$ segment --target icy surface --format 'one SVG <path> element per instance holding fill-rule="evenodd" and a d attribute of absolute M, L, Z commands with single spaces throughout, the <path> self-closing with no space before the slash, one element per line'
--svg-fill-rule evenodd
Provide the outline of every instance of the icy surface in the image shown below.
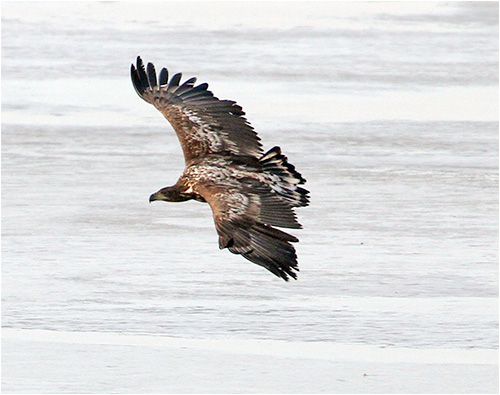
<path fill-rule="evenodd" d="M 18 364 L 4 366 L 3 373 L 13 380 L 23 381 L 26 370 L 31 372 L 32 392 L 45 392 L 47 378 L 56 376 L 64 392 L 103 392 L 124 393 L 165 392 L 176 393 L 218 392 L 241 393 L 255 392 L 262 393 L 284 392 L 288 393 L 381 392 L 432 393 L 489 392 L 497 376 L 498 352 L 489 350 L 379 348 L 374 346 L 337 345 L 332 343 L 265 340 L 194 339 L 100 333 L 4 329 L 4 338 L 9 339 L 3 351 L 18 354 Z M 33 354 L 39 356 L 45 363 L 32 359 Z"/>
<path fill-rule="evenodd" d="M 2 275 L 2 390 L 7 392 L 497 392 L 498 306 L 498 5 L 494 3 L 289 3 L 211 3 L 14 3 L 2 2 Z M 209 207 L 197 202 L 173 204 L 148 203 L 149 194 L 174 182 L 183 170 L 183 158 L 176 136 L 161 115 L 137 96 L 129 80 L 129 68 L 136 56 L 207 83 L 218 97 L 236 100 L 244 109 L 267 149 L 278 144 L 308 181 L 312 206 L 297 211 L 304 229 L 291 232 L 302 240 L 297 246 L 301 271 L 297 282 L 286 283 L 240 257 L 219 249 Z M 260 353 L 257 341 L 280 346 L 270 355 Z M 309 351 L 324 345 L 325 357 L 315 359 Z M 451 363 L 445 355 L 455 355 L 460 362 Z M 425 360 L 411 357 L 424 352 Z M 148 345 L 133 339 L 151 339 Z"/>

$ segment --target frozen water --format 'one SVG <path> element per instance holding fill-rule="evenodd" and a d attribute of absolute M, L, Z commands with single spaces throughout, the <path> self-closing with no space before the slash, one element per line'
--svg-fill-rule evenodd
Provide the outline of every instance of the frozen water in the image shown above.
<path fill-rule="evenodd" d="M 278 391 L 288 393 L 344 393 L 348 392 L 385 393 L 433 393 L 488 392 L 498 375 L 494 366 L 499 354 L 484 350 L 378 348 L 371 346 L 338 345 L 333 343 L 263 340 L 193 339 L 152 336 L 31 330 L 29 333 L 17 330 L 4 329 L 4 337 L 9 338 L 3 352 L 18 354 L 16 364 L 4 364 L 3 373 L 13 381 L 24 382 L 25 371 L 31 372 L 30 385 L 31 392 L 46 392 L 48 377 L 57 377 L 60 391 L 72 393 L 85 388 L 85 393 L 99 392 L 114 393 L 225 393 L 273 393 Z M 32 358 L 38 355 L 44 362 Z"/>
<path fill-rule="evenodd" d="M 2 390 L 9 392 L 236 392 L 498 392 L 498 374 L 494 356 L 498 347 L 498 5 L 494 3 L 265 3 L 118 3 L 112 2 L 44 3 L 2 3 L 2 275 L 3 377 Z M 149 194 L 176 181 L 183 168 L 182 154 L 174 133 L 159 113 L 136 96 L 129 79 L 129 67 L 137 55 L 162 67 L 207 81 L 217 97 L 238 100 L 268 149 L 278 144 L 308 181 L 312 205 L 297 212 L 305 229 L 292 232 L 302 240 L 297 246 L 301 271 L 297 282 L 286 283 L 240 257 L 219 250 L 209 207 L 200 203 L 148 204 Z M 155 356 L 149 359 L 145 345 L 122 342 L 102 343 L 102 333 L 152 338 L 215 339 L 246 345 L 258 340 L 299 348 L 308 343 L 324 345 L 328 358 L 309 363 L 309 357 L 278 352 L 271 357 L 279 374 L 298 369 L 296 387 L 254 368 L 264 360 L 258 352 L 237 353 L 236 380 L 207 382 L 213 373 L 205 362 L 211 358 L 230 369 L 226 346 L 212 348 L 153 345 Z M 141 386 L 144 363 L 167 363 L 182 360 L 179 371 L 195 366 L 202 378 L 190 381 L 187 374 L 148 373 L 148 385 Z M 385 358 L 399 350 L 410 353 L 430 350 L 431 358 L 402 366 Z M 86 382 L 82 371 L 98 356 L 110 370 L 89 369 Z M 354 355 L 347 362 L 327 349 L 338 344 Z M 439 351 L 459 353 L 461 364 L 451 364 L 439 356 Z M 369 385 L 358 380 L 370 367 L 379 377 Z M 368 362 L 360 356 L 374 347 L 384 349 Z M 85 333 L 95 333 L 98 340 L 85 347 Z M 476 362 L 469 352 L 486 352 L 483 363 Z M 399 372 L 400 385 L 388 380 L 391 372 Z M 241 381 L 251 369 L 253 380 Z M 136 363 L 124 360 L 141 354 Z"/>

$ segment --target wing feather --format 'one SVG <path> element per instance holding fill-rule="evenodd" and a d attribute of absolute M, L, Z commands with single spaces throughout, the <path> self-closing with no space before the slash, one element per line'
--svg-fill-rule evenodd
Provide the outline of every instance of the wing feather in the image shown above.
<path fill-rule="evenodd" d="M 253 128 L 244 117 L 245 114 L 241 107 L 231 100 L 219 100 L 208 88 L 208 84 L 204 83 L 194 86 L 196 78 L 189 79 L 179 86 L 183 74 L 179 73 L 172 76 L 168 83 L 169 72 L 166 68 L 161 69 L 158 80 L 153 64 L 148 64 L 147 71 L 142 60 L 139 56 L 135 65 L 131 65 L 131 76 L 134 87 L 139 96 L 156 107 L 172 125 L 180 141 L 184 154 L 186 162 L 214 153 L 222 153 L 260 157 L 262 153 L 260 140 Z"/>
<path fill-rule="evenodd" d="M 161 87 L 165 86 L 168 82 L 168 78 L 169 76 L 168 71 L 166 68 L 162 68 L 162 69 L 160 72 L 159 79 L 159 83 Z"/>
<path fill-rule="evenodd" d="M 141 59 L 139 58 L 138 57 L 137 66 L 138 72 L 138 76 L 141 82 L 141 86 L 144 90 L 145 89 L 149 86 L 149 84 L 147 76 L 144 65 Z"/>
<path fill-rule="evenodd" d="M 295 279 L 298 277 L 294 271 L 299 271 L 296 252 L 294 247 L 288 242 L 280 239 L 270 234 L 269 229 L 277 230 L 261 224 L 256 224 L 251 230 L 250 236 L 251 242 L 249 251 L 240 254 L 252 262 L 264 267 L 279 277 L 288 280 L 288 275 Z M 297 239 L 289 241 L 299 241 Z M 231 248 L 228 249 L 233 252 Z"/>
<path fill-rule="evenodd" d="M 171 92 L 175 92 L 179 86 L 180 81 L 182 77 L 182 73 L 176 73 L 171 79 L 168 85 L 167 91 Z"/>
<path fill-rule="evenodd" d="M 278 198 L 274 199 L 271 195 L 260 195 L 258 190 L 248 189 L 243 181 L 240 189 L 217 186 L 206 187 L 202 195 L 212 208 L 215 224 L 219 237 L 219 245 L 221 249 L 228 248 L 230 252 L 241 255 L 252 262 L 264 267 L 276 275 L 288 281 L 289 277 L 296 279 L 296 272 L 298 268 L 297 257 L 295 249 L 291 243 L 298 242 L 297 238 L 272 226 L 296 228 L 300 227 L 291 208 Z"/>
<path fill-rule="evenodd" d="M 157 87 L 157 80 L 155 68 L 153 64 L 149 63 L 148 62 L 147 70 L 147 74 L 150 88 L 153 89 Z"/>

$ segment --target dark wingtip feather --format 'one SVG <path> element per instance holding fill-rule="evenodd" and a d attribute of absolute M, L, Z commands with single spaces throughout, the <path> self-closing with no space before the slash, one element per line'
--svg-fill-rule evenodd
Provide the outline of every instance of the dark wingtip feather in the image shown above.
<path fill-rule="evenodd" d="M 149 85 L 151 88 L 155 88 L 157 85 L 157 80 L 155 68 L 153 64 L 152 63 L 148 63 L 147 68 L 147 73 Z"/>
<path fill-rule="evenodd" d="M 194 89 L 198 90 L 196 91 L 207 90 L 209 85 L 207 84 L 209 83 L 202 83 L 198 85 L 194 88 Z"/>
<path fill-rule="evenodd" d="M 130 69 L 130 70 L 132 81 L 134 81 L 134 78 L 136 73 L 136 69 L 133 63 L 132 62 Z"/>
<path fill-rule="evenodd" d="M 197 81 L 197 78 L 195 77 L 193 77 L 185 81 L 182 85 L 183 86 L 189 87 L 193 87 L 195 82 Z"/>
<path fill-rule="evenodd" d="M 169 83 L 169 87 L 175 88 L 173 87 L 178 87 L 181 79 L 182 77 L 182 73 L 176 73 L 171 79 Z"/>
<path fill-rule="evenodd" d="M 291 271 L 289 272 L 288 273 L 292 279 L 297 280 L 298 277 L 296 272 Z M 283 277 L 285 281 L 289 282 L 289 278 L 285 278 Z M 299 271 L 298 267 L 294 269 L 297 271 Z"/>
<path fill-rule="evenodd" d="M 140 84 L 139 89 L 140 87 L 142 92 L 143 91 L 149 86 L 148 79 L 142 60 L 138 55 L 137 60 L 137 71 L 138 79 Z"/>
<path fill-rule="evenodd" d="M 183 93 L 191 91 L 197 79 L 196 77 L 192 77 L 184 82 L 175 90 L 175 94 L 181 96 L 179 97 L 183 97 Z"/>
<path fill-rule="evenodd" d="M 131 77 L 133 84 L 134 88 L 138 94 L 138 95 L 142 97 L 145 88 L 140 78 L 138 71 L 132 63 L 131 68 Z"/>
<path fill-rule="evenodd" d="M 252 229 L 251 237 L 252 239 L 251 250 L 240 255 L 255 263 L 264 267 L 277 276 L 287 281 L 290 277 L 296 280 L 298 275 L 293 271 L 299 271 L 296 252 L 294 247 L 289 242 L 299 241 L 295 237 L 279 230 L 262 224 L 257 223 Z"/>
<path fill-rule="evenodd" d="M 166 68 L 162 68 L 160 72 L 159 79 L 159 85 L 162 86 L 166 85 L 168 82 L 168 71 Z"/>

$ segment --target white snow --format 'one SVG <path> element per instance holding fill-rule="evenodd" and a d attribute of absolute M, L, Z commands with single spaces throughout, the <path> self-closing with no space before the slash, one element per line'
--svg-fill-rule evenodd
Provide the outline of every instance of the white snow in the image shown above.
<path fill-rule="evenodd" d="M 200 339 L 106 333 L 72 332 L 33 330 L 17 330 L 3 329 L 3 348 L 5 356 L 12 358 L 15 353 L 19 362 L 14 366 L 6 364 L 3 369 L 10 379 L 9 383 L 23 382 L 24 392 L 48 392 L 50 383 L 57 383 L 58 392 L 169 393 L 336 393 L 356 392 L 379 393 L 429 393 L 490 392 L 497 377 L 498 352 L 493 350 L 455 349 L 412 349 L 346 345 L 329 342 L 310 342 L 254 340 Z M 4 393 L 12 392 L 13 387 L 5 386 Z"/>
<path fill-rule="evenodd" d="M 221 2 L 2 2 L 2 392 L 15 393 L 498 393 L 498 3 L 440 2 Z M 289 232 L 298 237 L 299 281 L 286 283 L 240 257 L 219 249 L 209 207 L 200 203 L 148 204 L 150 193 L 175 182 L 185 166 L 177 138 L 161 114 L 137 96 L 130 81 L 129 68 L 137 55 L 161 68 L 209 83 L 216 97 L 238 101 L 267 149 L 277 144 L 308 181 L 312 205 L 296 211 L 304 229 Z"/>

